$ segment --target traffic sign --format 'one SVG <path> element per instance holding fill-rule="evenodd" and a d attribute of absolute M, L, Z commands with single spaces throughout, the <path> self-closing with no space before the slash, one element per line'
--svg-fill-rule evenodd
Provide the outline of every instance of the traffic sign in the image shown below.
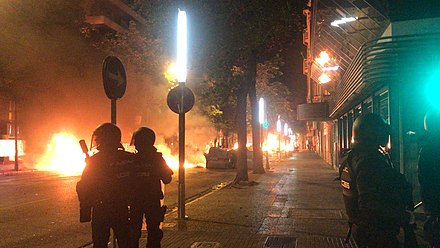
<path fill-rule="evenodd" d="M 193 106 L 195 101 L 195 97 L 193 93 L 189 88 L 185 86 L 179 85 L 171 90 L 168 94 L 167 99 L 167 103 L 170 109 L 174 112 L 178 114 L 181 113 L 185 113 L 191 110 Z M 182 104 L 182 100 L 183 98 L 183 102 Z"/>
<path fill-rule="evenodd" d="M 102 72 L 104 89 L 106 94 L 109 99 L 115 100 L 121 98 L 125 94 L 127 81 L 126 78 L 126 72 L 123 64 L 117 57 L 113 56 L 109 56 L 104 59 Z"/>
<path fill-rule="evenodd" d="M 264 120 L 263 126 L 264 128 L 268 128 L 269 124 L 267 120 L 265 122 Z"/>

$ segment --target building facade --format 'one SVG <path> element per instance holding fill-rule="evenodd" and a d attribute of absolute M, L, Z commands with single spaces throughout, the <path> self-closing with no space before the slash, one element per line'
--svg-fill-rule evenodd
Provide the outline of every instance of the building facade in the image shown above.
<path fill-rule="evenodd" d="M 352 125 L 357 116 L 364 113 L 379 113 L 391 126 L 391 134 L 388 146 L 395 167 L 401 169 L 418 193 L 417 168 L 418 154 L 424 139 L 423 119 L 426 112 L 431 108 L 438 108 L 437 93 L 440 82 L 440 47 L 438 43 L 440 36 L 440 9 L 435 2 L 430 0 L 422 1 L 382 1 L 360 0 L 354 1 L 316 0 L 309 3 L 308 13 L 310 21 L 308 26 L 310 34 L 308 48 L 312 51 L 305 62 L 306 72 L 309 78 L 309 89 L 308 105 L 323 104 L 329 113 L 315 115 L 321 111 L 315 110 L 301 114 L 314 125 L 309 125 L 309 137 L 315 141 L 316 152 L 336 169 L 339 163 L 338 158 L 341 151 L 350 148 L 352 141 Z"/>

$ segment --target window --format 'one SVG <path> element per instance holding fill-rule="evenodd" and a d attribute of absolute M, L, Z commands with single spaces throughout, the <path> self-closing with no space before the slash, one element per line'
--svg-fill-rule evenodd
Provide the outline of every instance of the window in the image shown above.
<path fill-rule="evenodd" d="M 353 115 L 354 119 L 352 120 L 356 120 L 357 117 L 362 114 L 362 109 L 361 105 L 359 105 L 355 107 L 354 112 L 354 117 Z"/>
<path fill-rule="evenodd" d="M 371 97 L 364 101 L 364 103 L 362 105 L 362 112 L 365 113 L 371 113 L 373 112 L 373 108 L 372 99 Z"/>
<path fill-rule="evenodd" d="M 387 122 L 388 123 L 390 122 L 389 117 L 389 96 L 388 91 L 385 91 L 378 96 L 378 103 L 379 105 L 378 110 L 378 114 L 384 118 Z"/>

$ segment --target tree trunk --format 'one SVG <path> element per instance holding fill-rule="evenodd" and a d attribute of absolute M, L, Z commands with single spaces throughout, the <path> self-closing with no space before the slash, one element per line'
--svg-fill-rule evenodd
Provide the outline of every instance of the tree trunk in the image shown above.
<path fill-rule="evenodd" d="M 249 93 L 251 108 L 251 114 L 252 118 L 251 123 L 252 127 L 253 157 L 253 173 L 260 174 L 266 173 L 263 166 L 263 157 L 262 148 L 260 144 L 262 137 L 260 137 L 260 130 L 261 126 L 259 122 L 259 109 L 258 111 L 259 106 L 257 101 L 256 90 L 256 58 L 254 51 L 250 57 L 248 66 L 249 72 L 249 78 L 246 79 L 250 82 L 249 89 Z"/>
<path fill-rule="evenodd" d="M 238 140 L 237 159 L 237 174 L 234 183 L 238 183 L 241 181 L 248 181 L 247 155 L 247 150 L 246 145 L 247 141 L 246 120 L 246 109 L 247 101 L 248 87 L 247 82 L 242 82 L 239 88 L 237 98 L 237 110 L 236 115 Z"/>

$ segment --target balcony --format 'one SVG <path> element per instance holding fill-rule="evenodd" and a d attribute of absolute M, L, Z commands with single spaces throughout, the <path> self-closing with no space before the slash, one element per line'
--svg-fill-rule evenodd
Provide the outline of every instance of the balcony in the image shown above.
<path fill-rule="evenodd" d="M 440 33 L 435 34 L 411 35 L 378 38 L 367 42 L 363 45 L 342 77 L 341 82 L 337 85 L 334 100 L 335 105 L 331 107 L 330 117 L 336 117 L 345 112 L 364 97 L 386 84 L 393 82 L 406 83 L 410 81 L 416 82 L 425 77 L 429 72 L 428 70 L 440 62 L 440 48 L 437 43 L 440 38 Z"/>

